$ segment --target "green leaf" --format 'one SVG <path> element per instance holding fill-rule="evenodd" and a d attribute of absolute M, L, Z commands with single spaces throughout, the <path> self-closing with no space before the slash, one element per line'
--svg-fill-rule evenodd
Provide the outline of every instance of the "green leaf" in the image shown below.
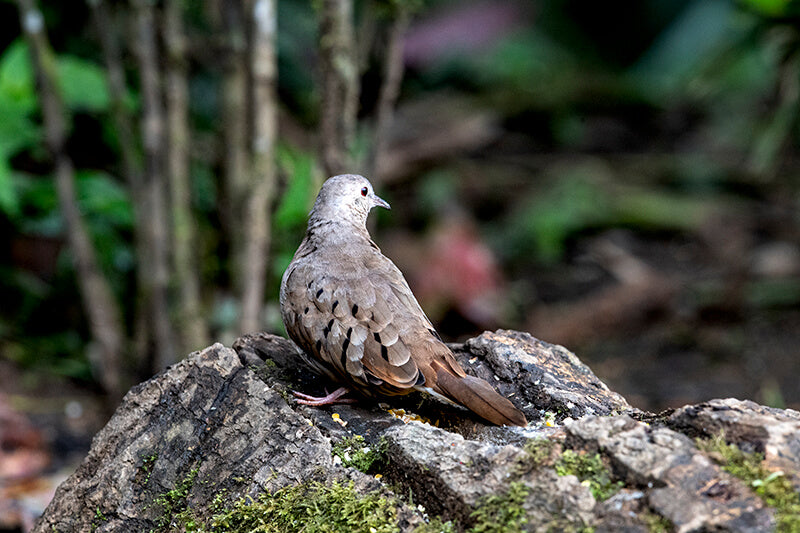
<path fill-rule="evenodd" d="M 683 88 L 713 51 L 720 48 L 725 42 L 733 38 L 739 29 L 733 27 L 733 19 L 737 12 L 734 4 L 725 0 L 703 0 L 695 2 L 690 2 L 684 10 L 656 40 L 650 48 L 642 57 L 632 71 L 635 80 L 644 88 L 646 93 L 660 99 L 666 94 L 670 94 Z"/>
<path fill-rule="evenodd" d="M 100 218 L 106 224 L 128 228 L 133 226 L 133 209 L 126 190 L 110 175 L 103 172 L 82 170 L 76 173 L 77 190 L 78 200 L 82 210 L 87 216 Z"/>
<path fill-rule="evenodd" d="M 0 153 L 0 211 L 12 218 L 18 216 L 19 212 L 19 200 L 12 177 L 12 171 L 8 164 L 8 161 L 5 154 Z"/>
<path fill-rule="evenodd" d="M 72 109 L 92 111 L 103 111 L 109 107 L 109 93 L 103 69 L 94 63 L 72 56 L 63 56 L 58 59 L 58 66 L 59 80 L 65 104 Z"/>
<path fill-rule="evenodd" d="M 22 149 L 37 143 L 41 137 L 39 128 L 30 120 L 29 116 L 36 106 L 33 80 L 27 47 L 22 40 L 17 40 L 10 45 L 0 59 L 0 128 L 0 156 L 7 167 L 9 158 Z M 7 189 L 4 199 L 8 199 Z M 8 207 L 6 203 L 3 207 Z"/>
<path fill-rule="evenodd" d="M 19 196 L 19 203 L 25 215 L 17 221 L 19 231 L 26 234 L 55 237 L 63 233 L 63 220 L 60 215 L 57 197 L 53 181 L 50 177 L 37 177 L 15 172 L 13 176 L 15 183 L 15 188 Z"/>
<path fill-rule="evenodd" d="M 781 16 L 786 15 L 791 9 L 792 0 L 739 0 L 745 5 L 766 16 Z"/>
<path fill-rule="evenodd" d="M 275 222 L 276 228 L 289 228 L 305 222 L 316 192 L 314 158 L 304 153 L 285 147 L 278 147 L 278 163 L 281 169 L 289 176 L 287 189 L 282 198 L 279 206 L 275 214 Z"/>
<path fill-rule="evenodd" d="M 23 40 L 18 39 L 7 47 L 5 52 L 0 59 L 0 93 L 14 100 L 24 103 L 27 110 L 32 110 L 35 104 L 34 85 L 33 75 L 27 46 Z"/>
<path fill-rule="evenodd" d="M 19 151 L 37 144 L 41 139 L 41 130 L 29 117 L 31 109 L 26 102 L 15 99 L 4 92 L 0 91 L 0 137 L 0 157 L 8 159 Z"/>

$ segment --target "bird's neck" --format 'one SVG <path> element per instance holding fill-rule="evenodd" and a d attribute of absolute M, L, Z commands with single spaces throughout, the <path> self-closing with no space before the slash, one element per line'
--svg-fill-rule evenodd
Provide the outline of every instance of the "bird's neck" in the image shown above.
<path fill-rule="evenodd" d="M 336 220 L 326 219 L 317 219 L 311 218 L 309 222 L 306 234 L 306 241 L 314 245 L 334 245 L 353 244 L 363 240 L 366 244 L 372 241 L 364 223 L 341 218 Z"/>

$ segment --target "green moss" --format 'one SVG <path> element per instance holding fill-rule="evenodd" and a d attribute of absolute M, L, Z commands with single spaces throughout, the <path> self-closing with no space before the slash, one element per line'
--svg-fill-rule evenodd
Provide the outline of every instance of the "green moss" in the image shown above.
<path fill-rule="evenodd" d="M 723 433 L 708 440 L 697 439 L 696 443 L 699 449 L 709 454 L 726 471 L 745 482 L 768 506 L 776 510 L 777 531 L 781 533 L 800 533 L 800 493 L 794 490 L 792 483 L 783 472 L 769 470 L 763 464 L 764 456 L 760 453 L 745 453 L 734 444 L 727 444 Z"/>
<path fill-rule="evenodd" d="M 523 504 L 530 491 L 522 482 L 514 482 L 510 484 L 508 492 L 502 495 L 494 495 L 484 498 L 470 516 L 475 523 L 469 531 L 471 533 L 513 533 L 521 531 L 521 526 L 526 523 L 527 519 Z"/>
<path fill-rule="evenodd" d="M 555 464 L 555 469 L 558 475 L 575 475 L 581 482 L 588 483 L 590 489 L 596 500 L 603 501 L 615 494 L 624 484 L 620 481 L 614 482 L 608 469 L 603 463 L 600 454 L 590 455 L 586 453 L 572 450 L 565 450 Z"/>
<path fill-rule="evenodd" d="M 545 530 L 549 533 L 595 533 L 595 527 L 583 524 L 577 524 L 569 521 L 563 518 L 558 518 L 548 524 Z"/>
<path fill-rule="evenodd" d="M 650 511 L 645 511 L 639 516 L 647 526 L 650 533 L 668 533 L 674 530 L 674 524 L 668 519 Z"/>
<path fill-rule="evenodd" d="M 108 520 L 107 519 L 98 506 L 96 510 L 94 519 L 92 521 L 90 531 L 93 532 L 104 522 Z"/>
<path fill-rule="evenodd" d="M 157 531 L 172 531 L 177 524 L 181 525 L 183 531 L 191 532 L 198 531 L 198 526 L 197 521 L 192 510 L 187 507 L 186 500 L 198 474 L 199 468 L 193 468 L 184 479 L 179 482 L 175 488 L 162 494 L 155 499 L 155 503 L 161 507 L 161 514 L 156 521 Z"/>
<path fill-rule="evenodd" d="M 366 473 L 381 459 L 383 445 L 372 447 L 366 444 L 364 438 L 358 434 L 354 436 L 344 438 L 333 444 L 332 451 L 333 455 L 340 458 L 344 466 L 355 468 L 360 471 Z"/>
<path fill-rule="evenodd" d="M 414 529 L 414 533 L 456 533 L 457 529 L 455 525 L 451 521 L 443 522 L 441 518 L 437 517 L 432 519 L 427 523 Z"/>
<path fill-rule="evenodd" d="M 336 483 L 329 485 L 313 482 L 280 489 L 272 494 L 261 495 L 256 501 L 246 498 L 239 500 L 230 511 L 213 517 L 213 531 L 229 533 L 287 533 L 301 531 L 305 533 L 358 533 L 390 533 L 399 532 L 396 516 L 397 501 L 386 498 L 375 492 L 362 496 L 358 495 L 351 482 L 347 484 Z"/>
<path fill-rule="evenodd" d="M 529 439 L 522 448 L 530 457 L 531 462 L 538 466 L 539 465 L 547 464 L 556 445 L 556 443 L 546 438 L 538 438 L 534 439 Z"/>
<path fill-rule="evenodd" d="M 261 365 L 250 365 L 249 368 L 252 371 L 260 378 L 265 381 L 269 378 L 273 377 L 279 369 L 277 365 L 273 360 L 269 359 L 265 359 Z"/>
<path fill-rule="evenodd" d="M 141 458 L 142 464 L 139 468 L 136 475 L 136 479 L 142 486 L 146 485 L 149 481 L 154 467 L 154 465 L 158 458 L 157 452 L 152 454 Z"/>

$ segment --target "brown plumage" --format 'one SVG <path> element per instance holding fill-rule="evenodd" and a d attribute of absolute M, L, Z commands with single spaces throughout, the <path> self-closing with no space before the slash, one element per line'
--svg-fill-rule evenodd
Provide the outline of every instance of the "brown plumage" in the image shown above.
<path fill-rule="evenodd" d="M 306 235 L 285 272 L 281 284 L 280 298 L 282 317 L 289 335 L 303 350 L 309 363 L 321 373 L 367 396 L 404 394 L 416 389 L 428 389 L 468 408 L 486 420 L 499 425 L 527 425 L 524 415 L 485 381 L 466 374 L 433 327 L 413 295 L 400 270 L 384 255 L 371 239 L 366 228 L 367 215 L 372 208 L 378 206 L 389 208 L 389 204 L 375 195 L 369 181 L 358 175 L 342 175 L 330 178 L 323 184 L 310 215 Z"/>

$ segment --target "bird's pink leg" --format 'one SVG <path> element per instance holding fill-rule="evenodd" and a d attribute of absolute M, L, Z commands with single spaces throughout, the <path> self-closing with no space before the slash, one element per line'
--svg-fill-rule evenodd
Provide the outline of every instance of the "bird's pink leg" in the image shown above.
<path fill-rule="evenodd" d="M 297 398 L 296 403 L 304 405 L 315 406 L 329 405 L 331 404 L 354 403 L 358 400 L 349 398 L 340 398 L 349 392 L 349 389 L 345 387 L 341 387 L 324 397 L 317 397 L 298 392 L 299 391 L 292 391 L 294 396 Z"/>

